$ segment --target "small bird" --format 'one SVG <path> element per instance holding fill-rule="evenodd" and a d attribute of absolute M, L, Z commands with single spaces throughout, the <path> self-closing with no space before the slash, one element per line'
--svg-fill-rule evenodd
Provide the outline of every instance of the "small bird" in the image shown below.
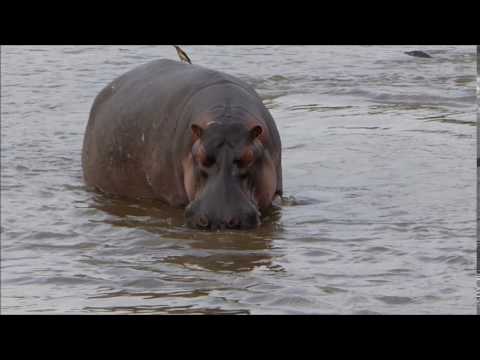
<path fill-rule="evenodd" d="M 187 54 L 182 50 L 179 46 L 173 45 L 174 46 L 181 61 L 191 64 L 191 61 Z"/>

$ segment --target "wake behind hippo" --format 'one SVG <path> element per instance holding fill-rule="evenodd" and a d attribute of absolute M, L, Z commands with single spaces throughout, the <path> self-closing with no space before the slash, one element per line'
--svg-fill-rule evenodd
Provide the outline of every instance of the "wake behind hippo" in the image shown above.
<path fill-rule="evenodd" d="M 187 224 L 193 227 L 212 229 L 236 228 L 243 229 L 259 226 L 261 212 L 266 210 L 282 195 L 281 141 L 275 122 L 258 95 L 248 84 L 232 76 L 195 65 L 169 60 L 157 60 L 138 67 L 114 80 L 99 93 L 93 104 L 85 134 L 82 155 L 84 178 L 87 185 L 105 193 L 130 198 L 144 198 L 161 200 L 173 206 L 186 207 L 185 215 Z"/>

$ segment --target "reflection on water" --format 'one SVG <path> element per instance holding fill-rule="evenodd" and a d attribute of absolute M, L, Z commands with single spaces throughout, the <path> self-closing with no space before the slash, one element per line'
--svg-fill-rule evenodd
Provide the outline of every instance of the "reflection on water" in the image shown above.
<path fill-rule="evenodd" d="M 164 306 L 127 306 L 123 307 L 115 306 L 110 306 L 105 308 L 97 307 L 85 307 L 83 310 L 87 312 L 98 313 L 102 314 L 111 313 L 118 315 L 131 314 L 149 314 L 166 315 L 164 314 L 173 315 L 177 314 L 180 315 L 249 315 L 251 311 L 245 310 L 224 310 L 220 307 L 216 308 L 195 308 L 192 306 L 180 306 L 176 307 Z"/>
<path fill-rule="evenodd" d="M 115 227 L 122 227 L 145 230 L 158 238 L 167 238 L 181 240 L 183 245 L 187 244 L 194 253 L 186 256 L 183 246 L 180 256 L 166 256 L 162 262 L 178 265 L 187 268 L 204 269 L 212 271 L 248 271 L 260 266 L 271 268 L 272 266 L 268 251 L 272 245 L 272 239 L 278 236 L 280 230 L 277 223 L 280 218 L 281 209 L 272 209 L 262 217 L 262 225 L 256 229 L 248 231 L 233 230 L 212 232 L 187 228 L 184 223 L 183 209 L 174 208 L 155 201 L 143 200 L 134 201 L 122 199 L 114 199 L 99 195 L 94 197 L 92 207 L 105 212 L 112 216 L 101 221 Z M 200 251 L 193 250 L 210 250 L 210 255 Z"/>
<path fill-rule="evenodd" d="M 283 145 L 284 195 L 281 208 L 265 213 L 260 227 L 250 231 L 207 232 L 185 227 L 183 211 L 154 201 L 113 199 L 90 191 L 83 184 L 80 158 L 83 135 L 93 98 L 109 81 L 138 65 L 157 58 L 178 58 L 174 49 L 167 46 L 112 46 L 14 47 L 2 47 L 1 148 L 1 303 L 3 313 L 174 314 L 292 314 L 473 313 L 475 309 L 475 173 L 472 162 L 475 156 L 475 47 L 461 46 L 422 47 L 240 46 L 184 46 L 193 62 L 236 75 L 254 86 L 277 122 Z M 432 55 L 431 59 L 412 58 L 403 52 L 420 49 Z"/>

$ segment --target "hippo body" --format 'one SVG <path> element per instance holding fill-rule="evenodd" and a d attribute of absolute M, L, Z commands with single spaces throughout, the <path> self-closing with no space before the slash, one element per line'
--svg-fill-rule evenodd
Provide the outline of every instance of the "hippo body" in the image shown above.
<path fill-rule="evenodd" d="M 256 92 L 248 84 L 232 76 L 200 66 L 169 60 L 157 60 L 138 67 L 115 79 L 100 92 L 93 103 L 85 134 L 82 155 L 82 163 L 86 185 L 106 193 L 123 197 L 156 199 L 177 207 L 186 207 L 187 224 L 203 228 L 247 228 L 259 225 L 259 214 L 270 206 L 282 193 L 281 143 L 278 130 L 271 115 Z"/>

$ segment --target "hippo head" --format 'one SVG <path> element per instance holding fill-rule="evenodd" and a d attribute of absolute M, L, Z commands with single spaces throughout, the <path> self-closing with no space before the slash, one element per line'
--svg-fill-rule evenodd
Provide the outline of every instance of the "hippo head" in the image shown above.
<path fill-rule="evenodd" d="M 185 186 L 190 202 L 186 209 L 185 214 L 188 226 L 213 230 L 220 229 L 243 229 L 254 228 L 260 224 L 260 210 L 271 204 L 276 184 L 268 152 L 261 141 L 264 136 L 265 129 L 262 125 L 256 124 L 247 125 L 235 122 L 225 123 L 210 122 L 205 126 L 191 124 L 192 140 L 193 144 L 187 162 L 184 166 L 185 178 Z"/>

